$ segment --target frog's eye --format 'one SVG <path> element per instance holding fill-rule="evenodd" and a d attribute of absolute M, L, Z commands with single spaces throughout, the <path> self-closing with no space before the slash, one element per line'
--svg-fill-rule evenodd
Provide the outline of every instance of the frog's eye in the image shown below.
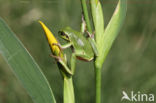
<path fill-rule="evenodd" d="M 65 36 L 65 33 L 61 31 L 59 31 L 59 33 L 61 36 Z"/>
<path fill-rule="evenodd" d="M 69 40 L 69 38 L 64 32 L 60 31 L 59 30 L 59 34 L 62 35 L 60 36 L 67 40 Z"/>

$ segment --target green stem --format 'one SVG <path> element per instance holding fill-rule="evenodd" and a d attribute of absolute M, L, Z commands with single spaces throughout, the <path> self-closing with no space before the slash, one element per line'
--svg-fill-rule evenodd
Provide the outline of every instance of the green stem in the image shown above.
<path fill-rule="evenodd" d="M 95 84 L 96 88 L 96 102 L 94 103 L 101 103 L 101 67 L 99 67 L 96 63 L 95 61 L 95 80 L 96 86 Z"/>
<path fill-rule="evenodd" d="M 72 77 L 68 77 L 64 76 L 64 103 L 75 103 L 74 91 L 73 84 Z"/>
<path fill-rule="evenodd" d="M 87 5 L 86 4 L 86 0 L 81 0 L 83 12 L 85 21 L 86 21 L 87 29 L 90 34 L 92 34 L 92 29 L 90 23 L 88 12 Z"/>
<path fill-rule="evenodd" d="M 96 84 L 96 103 L 101 103 L 101 66 L 97 63 L 99 62 L 95 61 L 95 77 L 96 81 L 94 82 L 96 82 L 95 86 Z M 82 4 L 82 8 L 83 10 L 84 16 L 86 23 L 88 32 L 92 34 L 92 28 L 91 27 L 89 18 L 88 13 L 86 2 L 86 0 L 81 0 Z M 95 2 L 93 1 L 90 2 L 95 3 L 95 6 L 98 2 L 98 0 L 95 0 Z M 95 10 L 97 8 L 94 7 L 93 9 Z"/>

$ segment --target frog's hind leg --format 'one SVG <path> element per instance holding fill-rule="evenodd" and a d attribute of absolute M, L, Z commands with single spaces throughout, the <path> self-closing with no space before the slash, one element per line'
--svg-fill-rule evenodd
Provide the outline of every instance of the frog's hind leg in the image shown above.
<path fill-rule="evenodd" d="M 56 59 L 57 61 L 62 60 L 61 57 L 53 55 L 54 54 L 50 54 L 51 57 Z"/>
<path fill-rule="evenodd" d="M 66 74 L 67 72 L 69 76 L 72 76 L 73 74 L 71 70 L 69 68 L 66 63 L 61 60 L 61 61 L 58 62 L 62 65 L 63 68 L 62 68 L 64 72 L 65 70 Z"/>
<path fill-rule="evenodd" d="M 98 52 L 95 40 L 94 39 L 94 34 L 90 34 L 87 30 L 88 38 L 88 40 L 92 47 L 93 51 L 96 57 L 97 55 L 98 57 Z"/>
<path fill-rule="evenodd" d="M 70 75 L 70 76 L 73 75 L 72 71 L 68 68 L 67 63 L 64 62 L 61 58 L 61 57 L 56 56 L 52 54 L 50 54 L 50 56 L 56 59 L 58 63 L 60 63 L 62 66 L 61 70 L 62 68 L 63 70 L 64 71 Z"/>

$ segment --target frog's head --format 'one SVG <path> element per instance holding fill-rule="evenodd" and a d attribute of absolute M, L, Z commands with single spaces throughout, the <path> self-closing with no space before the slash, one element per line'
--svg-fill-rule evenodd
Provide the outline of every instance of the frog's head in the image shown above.
<path fill-rule="evenodd" d="M 64 39 L 68 41 L 69 41 L 70 32 L 70 28 L 68 27 L 67 27 L 63 29 L 58 32 L 59 36 L 60 36 Z"/>

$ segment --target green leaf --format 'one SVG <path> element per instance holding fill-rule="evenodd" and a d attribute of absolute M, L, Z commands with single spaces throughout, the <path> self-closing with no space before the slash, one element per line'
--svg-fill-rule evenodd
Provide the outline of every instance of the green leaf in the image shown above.
<path fill-rule="evenodd" d="M 47 80 L 42 72 L 40 68 L 28 52 L 19 40 L 15 35 L 9 28 L 1 18 L 0 20 L 0 55 L 1 53 L 5 60 L 12 69 L 14 73 L 20 81 L 30 96 L 31 96 L 34 103 L 56 103 L 51 89 Z"/>
<path fill-rule="evenodd" d="M 100 39 L 101 39 L 104 33 L 104 21 L 103 12 L 101 4 L 99 0 L 90 0 L 91 4 L 91 8 L 93 20 L 95 31 L 95 35 L 96 33 L 95 38 L 97 46 L 97 49 L 100 50 L 98 48 L 101 48 L 98 46 L 102 45 L 100 43 Z"/>
<path fill-rule="evenodd" d="M 118 4 L 114 13 L 109 23 L 106 28 L 102 37 L 97 40 L 101 42 L 98 44 L 97 45 L 99 52 L 99 57 L 96 58 L 96 64 L 98 67 L 102 67 L 104 61 L 114 41 L 117 36 L 118 35 L 124 20 L 126 16 L 127 4 L 127 0 L 119 0 Z"/>
<path fill-rule="evenodd" d="M 75 103 L 74 91 L 73 82 L 71 77 L 64 77 L 64 103 Z"/>

